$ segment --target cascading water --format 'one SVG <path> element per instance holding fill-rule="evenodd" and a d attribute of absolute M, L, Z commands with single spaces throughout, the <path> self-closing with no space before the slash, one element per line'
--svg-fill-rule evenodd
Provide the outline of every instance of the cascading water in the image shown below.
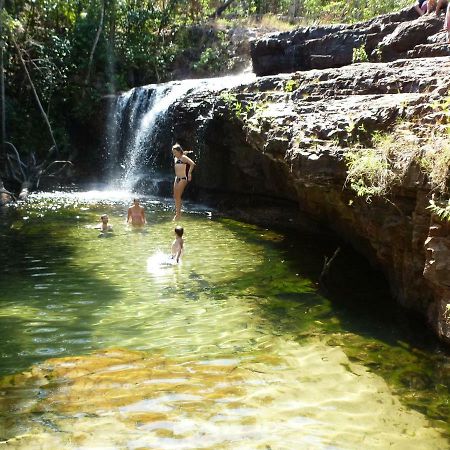
<path fill-rule="evenodd" d="M 164 124 L 170 106 L 193 92 L 206 91 L 218 92 L 227 88 L 231 88 L 252 80 L 255 76 L 249 72 L 239 75 L 205 79 L 187 80 L 156 85 L 151 85 L 135 88 L 117 97 L 107 127 L 107 137 L 108 157 L 107 168 L 110 184 L 120 188 L 132 191 L 144 178 L 151 181 L 150 186 L 158 182 L 158 175 L 153 163 L 157 152 L 161 146 L 159 142 L 156 142 L 158 129 Z"/>

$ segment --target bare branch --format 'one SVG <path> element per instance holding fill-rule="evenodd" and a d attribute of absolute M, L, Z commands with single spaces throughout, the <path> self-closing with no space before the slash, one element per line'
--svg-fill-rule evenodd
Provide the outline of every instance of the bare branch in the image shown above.
<path fill-rule="evenodd" d="M 91 51 L 90 55 L 89 60 L 86 78 L 85 80 L 85 84 L 88 85 L 92 68 L 94 54 L 101 34 L 103 27 L 104 16 L 105 10 L 105 0 L 102 0 L 102 5 L 99 24 L 97 31 Z"/>
<path fill-rule="evenodd" d="M 67 160 L 56 160 L 49 164 L 46 168 L 42 170 L 42 174 L 49 173 L 49 169 L 54 166 L 57 165 L 63 165 L 55 172 L 53 172 L 53 176 L 54 175 L 61 172 L 67 165 L 69 165 L 73 167 L 73 163 L 71 161 Z"/>
<path fill-rule="evenodd" d="M 13 35 L 11 35 L 13 43 L 15 47 L 17 52 L 23 68 L 26 74 L 34 95 L 40 111 L 47 125 L 53 143 L 57 148 L 57 145 L 53 133 L 51 125 L 48 119 L 47 115 L 44 110 L 36 90 L 25 62 L 23 58 L 21 50 L 16 41 Z"/>
<path fill-rule="evenodd" d="M 212 18 L 216 18 L 221 16 L 221 14 L 236 0 L 226 0 L 224 4 L 220 5 L 210 17 Z"/>

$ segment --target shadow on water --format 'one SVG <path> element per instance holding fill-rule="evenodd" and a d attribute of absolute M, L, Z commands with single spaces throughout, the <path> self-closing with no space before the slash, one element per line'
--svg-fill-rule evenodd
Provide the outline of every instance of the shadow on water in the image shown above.
<path fill-rule="evenodd" d="M 23 217 L 22 213 L 12 208 L 2 214 L 0 224 L 0 253 L 2 257 L 2 275 L 0 279 L 0 331 L 2 338 L 2 356 L 0 360 L 0 374 L 9 374 L 25 369 L 31 365 L 52 357 L 66 356 L 76 351 L 82 355 L 102 345 L 92 337 L 92 324 L 99 320 L 98 313 L 99 303 L 104 306 L 116 302 L 120 297 L 120 292 L 112 283 L 94 276 L 89 267 L 80 267 L 73 264 L 73 254 L 76 248 L 63 239 L 67 229 L 75 221 L 82 223 L 89 219 L 78 216 L 72 211 L 45 211 L 46 220 L 40 220 L 39 215 L 34 217 Z M 98 233 L 94 232 L 93 239 L 97 239 Z"/>
<path fill-rule="evenodd" d="M 390 295 L 386 280 L 381 273 L 373 269 L 365 259 L 346 245 L 329 237 L 289 231 L 281 233 L 284 238 L 271 240 L 271 232 L 249 225 L 245 225 L 229 220 L 223 220 L 224 224 L 235 233 L 236 237 L 251 242 L 264 242 L 268 257 L 252 274 L 243 276 L 225 286 L 215 286 L 212 291 L 216 290 L 223 295 L 225 291 L 245 292 L 252 286 L 252 293 L 268 300 L 260 305 L 260 312 L 272 322 L 276 334 L 291 335 L 300 342 L 317 336 L 329 345 L 342 347 L 350 361 L 361 364 L 384 379 L 405 404 L 421 412 L 444 429 L 448 438 L 450 437 L 450 358 L 448 352 L 426 326 L 423 320 L 398 305 Z M 326 296 L 322 295 L 317 283 L 324 264 L 324 257 L 332 256 L 337 247 L 342 247 L 332 266 Z M 271 259 L 271 254 L 276 255 L 276 259 Z"/>

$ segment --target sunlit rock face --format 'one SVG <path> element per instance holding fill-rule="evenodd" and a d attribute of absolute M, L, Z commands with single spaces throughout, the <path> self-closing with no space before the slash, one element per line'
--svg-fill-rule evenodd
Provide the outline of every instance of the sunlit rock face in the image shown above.
<path fill-rule="evenodd" d="M 425 278 L 433 290 L 435 301 L 429 307 L 428 313 L 430 320 L 436 323 L 438 334 L 445 337 L 450 336 L 450 237 L 450 228 L 449 223 L 443 223 L 434 217 L 428 231 L 428 236 L 425 242 L 426 256 L 425 268 L 423 273 Z"/>
<path fill-rule="evenodd" d="M 251 53 L 254 71 L 258 75 L 270 75 L 301 70 L 321 69 L 344 66 L 356 61 L 366 60 L 387 62 L 402 58 L 407 58 L 438 56 L 450 56 L 450 50 L 448 45 L 437 46 L 436 44 L 445 42 L 445 37 L 442 31 L 444 14 L 438 17 L 431 15 L 419 17 L 415 9 L 411 7 L 396 13 L 383 15 L 366 22 L 349 25 L 330 25 L 300 28 L 289 32 L 275 33 L 251 41 Z"/>
<path fill-rule="evenodd" d="M 205 91 L 186 96 L 170 108 L 174 134 L 196 149 L 197 169 L 188 193 L 200 199 L 212 201 L 221 208 L 233 209 L 263 223 L 275 222 L 278 216 L 269 208 L 275 204 L 282 205 L 281 221 L 286 225 L 298 223 L 299 218 L 311 218 L 333 230 L 356 247 L 387 274 L 394 295 L 400 303 L 428 317 L 432 327 L 441 338 L 450 342 L 450 333 L 444 309 L 450 301 L 448 294 L 449 277 L 447 271 L 437 273 L 432 267 L 430 254 L 445 255 L 435 250 L 426 250 L 425 242 L 430 228 L 430 213 L 428 209 L 430 188 L 419 167 L 411 166 L 402 184 L 393 189 L 388 200 L 374 198 L 369 202 L 356 196 L 345 184 L 347 175 L 344 155 L 355 143 L 363 147 L 368 146 L 374 133 L 388 133 L 405 122 L 417 123 L 421 131 L 434 129 L 445 113 L 432 106 L 443 99 L 450 87 L 450 60 L 442 57 L 379 63 L 356 64 L 336 69 L 317 70 L 261 78 L 219 95 Z M 439 241 L 447 246 L 450 240 L 447 227 Z M 412 129 L 410 138 L 420 143 L 420 139 Z M 427 249 L 435 243 L 434 238 L 427 242 Z M 231 201 L 227 202 L 221 194 L 226 194 Z"/>

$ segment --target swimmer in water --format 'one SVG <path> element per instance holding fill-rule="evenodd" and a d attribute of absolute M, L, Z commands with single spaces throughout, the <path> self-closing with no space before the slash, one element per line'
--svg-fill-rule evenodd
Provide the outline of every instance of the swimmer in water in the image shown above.
<path fill-rule="evenodd" d="M 101 223 L 96 226 L 95 228 L 101 230 L 99 231 L 104 232 L 113 231 L 113 227 L 107 222 L 109 222 L 109 218 L 107 214 L 104 214 L 100 217 Z"/>
<path fill-rule="evenodd" d="M 183 238 L 184 231 L 183 227 L 179 226 L 176 226 L 174 230 L 175 235 L 175 239 L 172 244 L 172 259 L 175 259 L 177 263 L 178 263 L 180 259 L 183 252 L 184 241 Z"/>
<path fill-rule="evenodd" d="M 144 207 L 140 206 L 140 204 L 139 199 L 135 198 L 133 201 L 133 205 L 132 206 L 128 208 L 127 221 L 127 223 L 131 223 L 133 226 L 137 226 L 139 227 L 143 226 L 146 222 L 145 213 Z"/>

